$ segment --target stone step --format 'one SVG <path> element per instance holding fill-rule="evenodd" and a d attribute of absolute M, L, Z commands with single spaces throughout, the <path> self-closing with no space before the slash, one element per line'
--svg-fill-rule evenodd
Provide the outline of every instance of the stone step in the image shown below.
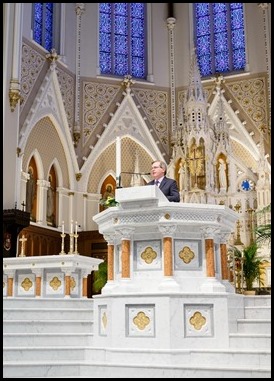
<path fill-rule="evenodd" d="M 271 306 L 247 306 L 244 308 L 245 314 L 244 318 L 245 317 L 247 319 L 271 319 Z"/>
<path fill-rule="evenodd" d="M 34 347 L 24 346 L 19 347 L 3 347 L 3 362 L 15 361 L 24 362 L 33 361 L 34 358 L 39 359 L 43 359 L 43 361 L 51 361 L 57 358 L 61 361 L 64 360 L 70 360 L 74 361 L 81 360 L 85 360 L 85 352 L 87 347 L 73 346 L 52 346 L 44 347 L 38 346 Z"/>
<path fill-rule="evenodd" d="M 40 307 L 33 308 L 35 307 L 21 308 L 5 308 L 3 311 L 3 320 L 17 320 L 21 318 L 25 320 L 30 320 L 34 321 L 43 319 L 58 320 L 65 320 L 69 319 L 70 320 L 74 319 L 81 320 L 93 320 L 93 308 L 65 308 L 59 307 L 51 308 L 53 307 L 48 308 L 46 306 L 39 308 Z"/>
<path fill-rule="evenodd" d="M 25 300 L 24 304 L 18 297 L 15 302 L 4 298 L 3 344 L 3 374 L 4 378 L 112 378 L 211 378 L 271 378 L 271 363 L 270 298 L 254 297 L 247 296 L 245 300 L 245 306 L 244 318 L 237 320 L 236 332 L 229 334 L 229 349 L 179 349 L 174 350 L 123 348 L 94 348 L 93 343 L 93 301 L 65 299 L 66 300 L 45 299 Z"/>
<path fill-rule="evenodd" d="M 13 308 L 15 307 L 19 309 L 32 308 L 44 308 L 48 307 L 55 308 L 66 308 L 70 309 L 72 305 L 74 309 L 75 308 L 93 308 L 93 299 L 85 298 L 80 299 L 72 298 L 37 298 L 15 297 L 3 297 L 3 304 L 4 308 Z"/>
<path fill-rule="evenodd" d="M 242 366 L 227 366 L 223 367 L 216 364 L 210 366 L 192 365 L 194 366 L 184 365 L 154 365 L 150 363 L 147 366 L 143 365 L 120 363 L 108 365 L 110 364 L 97 362 L 92 364 L 84 361 L 80 362 L 74 361 L 42 361 L 23 363 L 17 362 L 4 363 L 3 368 L 3 378 L 37 378 L 73 378 L 77 377 L 86 378 L 238 378 L 271 378 L 271 371 L 269 367 L 263 367 L 259 368 L 251 366 L 246 367 Z"/>
<path fill-rule="evenodd" d="M 263 333 L 267 334 L 271 333 L 271 320 L 269 319 L 238 319 L 237 322 L 237 332 L 240 333 Z"/>
<path fill-rule="evenodd" d="M 209 366 L 213 364 L 218 364 L 218 366 L 265 366 L 265 367 L 269 366 L 271 359 L 271 354 L 270 350 L 266 350 L 248 349 L 244 350 L 240 349 L 211 349 L 202 350 L 177 349 L 165 350 L 126 348 L 122 349 L 116 348 L 89 348 L 86 352 L 87 357 L 85 358 L 91 363 L 98 361 L 106 362 L 108 364 L 114 364 L 124 362 L 131 364 L 147 365 L 152 364 L 160 366 L 161 365 L 188 365 L 190 366 L 199 364 L 201 366 Z"/>
<path fill-rule="evenodd" d="M 86 320 L 52 320 L 44 319 L 39 321 L 25 320 L 3 320 L 3 333 L 13 333 L 18 332 L 22 333 L 24 332 L 31 333 L 29 332 L 44 333 L 63 333 L 67 332 L 68 333 L 72 332 L 77 333 L 81 332 L 92 333 L 93 331 L 93 322 Z"/>
<path fill-rule="evenodd" d="M 244 296 L 244 304 L 246 307 L 251 306 L 271 306 L 271 296 L 267 295 L 256 295 L 252 296 Z"/>
<path fill-rule="evenodd" d="M 230 348 L 238 349 L 247 349 L 251 348 L 262 349 L 271 349 L 271 334 L 266 334 L 246 333 L 231 333 L 233 334 L 229 334 L 229 344 Z"/>
<path fill-rule="evenodd" d="M 3 333 L 3 347 L 19 347 L 23 345 L 21 344 L 28 345 L 29 347 L 42 346 L 44 347 L 53 346 L 57 347 L 61 345 L 66 346 L 92 346 L 93 334 L 84 332 L 85 333 L 69 333 L 67 332 L 63 333 L 57 332 L 59 333 Z"/>
<path fill-rule="evenodd" d="M 271 359 L 271 355 L 270 350 L 224 350 L 220 349 L 216 350 L 163 350 L 141 349 L 137 350 L 133 348 L 119 349 L 112 349 L 92 348 L 84 346 L 56 346 L 40 347 L 42 346 L 30 347 L 30 345 L 18 347 L 3 347 L 3 358 L 4 362 L 15 361 L 25 362 L 26 361 L 31 361 L 35 358 L 44 360 L 45 361 L 58 359 L 61 360 L 84 360 L 91 363 L 100 361 L 109 364 L 113 364 L 125 362 L 129 364 L 148 365 L 152 363 L 155 365 L 184 365 L 193 366 L 198 364 L 201 366 L 209 366 L 213 364 L 217 364 L 224 367 L 229 366 L 239 367 L 244 366 L 256 366 L 265 367 L 269 366 Z"/>

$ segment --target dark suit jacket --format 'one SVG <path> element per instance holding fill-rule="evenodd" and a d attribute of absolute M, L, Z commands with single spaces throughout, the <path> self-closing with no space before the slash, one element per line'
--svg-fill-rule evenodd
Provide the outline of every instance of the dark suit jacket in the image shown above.
<path fill-rule="evenodd" d="M 180 202 L 180 196 L 178 188 L 177 183 L 176 181 L 170 178 L 164 177 L 163 180 L 162 180 L 159 188 L 167 198 L 169 201 L 174 202 Z M 155 180 L 153 180 L 146 184 L 147 185 L 153 185 L 155 184 Z"/>

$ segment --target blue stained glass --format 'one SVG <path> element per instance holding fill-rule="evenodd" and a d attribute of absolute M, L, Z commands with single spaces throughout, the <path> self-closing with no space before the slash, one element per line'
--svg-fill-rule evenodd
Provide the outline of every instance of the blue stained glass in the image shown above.
<path fill-rule="evenodd" d="M 109 13 L 111 13 L 111 3 L 99 3 L 99 9 L 100 13 L 104 12 Z"/>
<path fill-rule="evenodd" d="M 115 34 L 127 34 L 127 18 L 123 16 L 115 16 L 114 27 Z"/>
<path fill-rule="evenodd" d="M 242 9 L 236 9 L 238 10 L 233 10 L 231 13 L 231 29 L 237 29 L 242 28 L 244 27 L 243 22 L 243 14 Z"/>
<path fill-rule="evenodd" d="M 195 6 L 196 11 L 195 14 L 196 12 L 196 17 L 198 18 L 202 17 L 206 15 L 209 15 L 209 3 L 196 3 Z"/>
<path fill-rule="evenodd" d="M 215 57 L 215 62 L 216 72 L 224 72 L 229 71 L 229 65 L 228 52 L 221 52 L 223 53 L 216 54 Z"/>
<path fill-rule="evenodd" d="M 246 64 L 245 55 L 245 50 L 243 49 L 240 49 L 233 51 L 233 69 L 236 70 L 240 70 L 244 68 Z"/>
<path fill-rule="evenodd" d="M 138 38 L 133 38 L 132 41 L 132 49 L 134 56 L 137 56 L 142 57 L 142 54 L 144 50 L 144 43 L 142 39 Z"/>
<path fill-rule="evenodd" d="M 100 32 L 112 33 L 111 32 L 111 15 L 107 14 L 101 14 L 100 17 L 100 27 L 99 25 Z"/>
<path fill-rule="evenodd" d="M 52 49 L 52 33 L 50 32 L 46 32 L 45 35 L 45 48 L 48 50 Z"/>
<path fill-rule="evenodd" d="M 212 9 L 213 7 L 213 13 L 216 14 L 220 12 L 226 12 L 226 3 L 213 3 Z"/>
<path fill-rule="evenodd" d="M 228 40 L 227 33 L 220 33 L 215 35 L 214 48 L 215 52 L 229 51 L 228 50 Z"/>
<path fill-rule="evenodd" d="M 242 3 L 230 3 L 230 7 L 231 9 L 235 9 L 242 8 L 243 7 Z"/>
<path fill-rule="evenodd" d="M 127 74 L 128 74 L 128 69 L 129 71 L 128 64 L 128 56 L 126 55 L 119 55 L 115 54 L 115 65 L 114 63 L 115 69 L 115 74 L 118 75 L 123 76 Z"/>
<path fill-rule="evenodd" d="M 197 36 L 205 35 L 210 33 L 210 21 L 208 16 L 206 17 L 204 17 L 200 18 L 198 23 L 197 24 Z"/>
<path fill-rule="evenodd" d="M 144 10 L 144 4 L 142 3 L 131 3 L 131 15 L 135 18 L 142 18 L 143 20 Z"/>
<path fill-rule="evenodd" d="M 145 74 L 144 71 L 145 64 L 144 59 L 144 57 L 133 57 L 132 62 L 132 76 L 133 76 L 137 78 L 143 78 Z"/>
<path fill-rule="evenodd" d="M 214 17 L 214 33 L 222 32 L 227 30 L 227 17 L 226 13 L 222 12 L 223 13 L 217 13 L 219 14 Z"/>
<path fill-rule="evenodd" d="M 128 47 L 127 42 L 127 38 L 124 36 L 119 36 L 117 35 L 116 34 L 114 43 L 115 51 L 118 54 L 127 54 Z"/>
<path fill-rule="evenodd" d="M 138 36 L 142 38 L 144 34 L 144 25 L 143 20 L 137 19 L 132 19 L 131 26 L 131 28 L 132 36 L 137 37 L 139 37 Z"/>
<path fill-rule="evenodd" d="M 35 22 L 42 23 L 42 15 L 43 7 L 42 3 L 34 3 L 34 8 Z"/>
<path fill-rule="evenodd" d="M 100 13 L 99 24 L 99 53 L 100 55 L 99 62 L 101 73 L 106 74 L 123 75 L 130 74 L 139 78 L 145 78 L 145 7 L 145 3 L 100 3 L 99 7 Z M 111 54 L 103 54 L 108 51 Z M 108 60 L 107 64 L 103 60 Z"/>
<path fill-rule="evenodd" d="M 33 15 L 34 19 L 33 26 L 33 36 L 34 40 L 45 48 L 45 49 L 50 50 L 53 48 L 54 30 L 54 3 L 33 3 Z"/>
<path fill-rule="evenodd" d="M 111 74 L 111 55 L 112 54 L 108 53 L 101 52 L 100 55 L 100 65 L 101 73 L 104 74 Z"/>
<path fill-rule="evenodd" d="M 244 24 L 243 3 L 195 3 L 194 8 L 196 35 L 196 49 L 199 67 L 202 76 L 207 76 L 213 74 L 214 72 L 225 73 L 235 70 L 241 70 L 245 69 L 246 62 L 245 53 L 245 39 Z"/>
<path fill-rule="evenodd" d="M 109 34 L 101 34 L 100 37 L 100 44 L 99 42 L 100 51 L 107 52 L 111 53 L 111 35 Z"/>
<path fill-rule="evenodd" d="M 34 39 L 38 44 L 42 45 L 42 33 L 41 26 L 37 24 L 34 27 Z"/>
<path fill-rule="evenodd" d="M 244 48 L 244 32 L 241 28 L 241 30 L 234 30 L 232 33 L 231 37 L 232 41 L 232 46 L 233 44 L 234 49 L 240 48 Z"/>
<path fill-rule="evenodd" d="M 116 15 L 122 15 L 127 16 L 127 3 L 115 3 L 114 6 L 114 11 Z"/>
<path fill-rule="evenodd" d="M 210 36 L 204 36 L 197 39 L 197 48 L 199 52 L 201 55 L 210 54 Z"/>
<path fill-rule="evenodd" d="M 212 62 L 211 55 L 205 55 L 200 58 L 200 68 L 201 66 L 200 72 L 202 76 L 207 76 L 212 74 L 213 73 L 211 68 L 212 66 Z"/>

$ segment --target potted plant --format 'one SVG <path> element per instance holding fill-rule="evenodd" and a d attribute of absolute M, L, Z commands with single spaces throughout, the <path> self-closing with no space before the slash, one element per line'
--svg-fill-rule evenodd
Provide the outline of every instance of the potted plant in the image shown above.
<path fill-rule="evenodd" d="M 93 291 L 98 294 L 99 292 L 100 294 L 101 290 L 105 285 L 107 281 L 107 263 L 104 261 L 99 264 L 98 268 L 99 269 L 94 272 L 94 281 L 92 287 L 93 285 Z"/>
<path fill-rule="evenodd" d="M 259 225 L 255 228 L 256 240 L 258 242 L 265 244 L 265 243 L 270 244 L 271 240 L 271 222 L 267 222 L 267 223 Z M 263 215 L 267 215 L 271 213 L 271 204 L 270 204 L 256 213 Z"/>
<path fill-rule="evenodd" d="M 254 283 L 257 279 L 260 283 L 261 269 L 261 265 L 264 260 L 258 253 L 258 243 L 255 241 L 246 246 L 241 250 L 235 246 L 231 250 L 233 253 L 236 260 L 243 260 L 242 267 L 242 271 L 245 284 L 246 288 L 245 294 L 255 294 L 255 290 L 253 288 Z"/>
<path fill-rule="evenodd" d="M 105 198 L 101 198 L 99 202 L 101 206 L 102 204 L 104 208 L 113 207 L 120 205 L 118 204 L 120 203 L 116 201 L 114 197 L 110 196 L 107 196 L 106 200 Z"/>

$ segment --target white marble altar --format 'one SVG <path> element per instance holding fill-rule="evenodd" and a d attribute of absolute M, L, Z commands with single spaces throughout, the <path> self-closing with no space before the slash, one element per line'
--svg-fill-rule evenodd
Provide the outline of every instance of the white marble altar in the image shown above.
<path fill-rule="evenodd" d="M 42 256 L 21 257 L 3 258 L 3 297 L 23 297 L 62 298 L 66 297 L 79 298 L 87 298 L 87 277 L 92 271 L 97 269 L 102 260 L 74 254 L 64 254 L 60 255 Z"/>

